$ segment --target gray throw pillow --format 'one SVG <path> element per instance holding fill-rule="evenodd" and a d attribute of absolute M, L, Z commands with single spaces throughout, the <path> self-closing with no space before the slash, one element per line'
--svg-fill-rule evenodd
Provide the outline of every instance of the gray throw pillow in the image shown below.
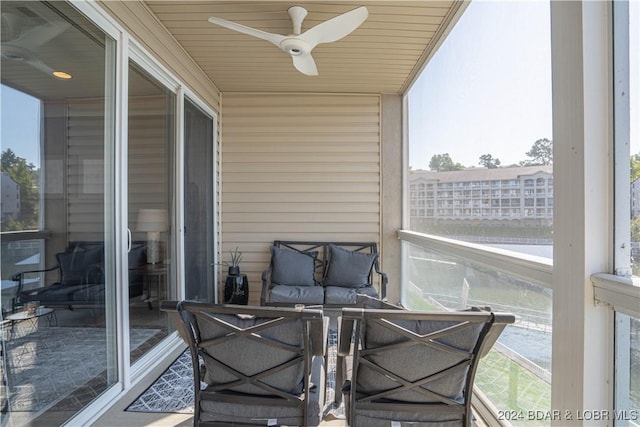
<path fill-rule="evenodd" d="M 369 276 L 374 263 L 379 255 L 372 253 L 366 253 L 346 250 L 335 245 L 329 244 L 329 263 L 326 275 L 324 281 L 324 286 L 337 286 L 358 288 L 369 285 Z"/>
<path fill-rule="evenodd" d="M 315 270 L 315 256 L 311 253 L 304 253 L 288 249 L 272 246 L 272 261 L 273 269 L 271 277 L 271 281 L 275 284 L 293 286 L 313 286 L 316 284 L 314 276 Z"/>

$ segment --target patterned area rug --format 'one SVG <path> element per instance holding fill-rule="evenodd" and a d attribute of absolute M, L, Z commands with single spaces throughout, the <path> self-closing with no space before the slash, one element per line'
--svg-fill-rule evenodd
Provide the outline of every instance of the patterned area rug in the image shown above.
<path fill-rule="evenodd" d="M 339 405 L 335 405 L 334 401 L 336 385 L 336 372 L 337 350 L 337 330 L 331 329 L 329 331 L 327 347 L 327 368 L 326 401 L 325 415 L 324 419 L 334 418 L 335 419 L 344 419 L 345 418 L 344 404 Z M 337 387 L 341 388 L 342 384 Z"/>
<path fill-rule="evenodd" d="M 85 405 L 105 389 L 106 381 L 107 352 L 106 347 L 107 338 L 105 328 L 61 327 L 40 325 L 24 334 L 15 334 L 5 342 L 6 356 L 3 365 L 6 370 L 8 386 L 9 408 L 10 412 L 38 412 L 54 406 L 67 410 L 76 410 Z M 136 329 L 131 331 L 131 346 L 134 350 L 160 333 L 160 329 Z"/>
<path fill-rule="evenodd" d="M 194 403 L 194 390 L 192 364 L 190 352 L 186 349 L 161 376 L 126 409 L 127 411 L 138 412 L 162 412 L 185 413 L 193 413 Z"/>
<path fill-rule="evenodd" d="M 126 411 L 141 412 L 161 412 L 184 413 L 193 413 L 194 403 L 193 375 L 190 351 L 186 350 L 159 378 L 128 407 Z M 328 357 L 326 395 L 327 406 L 325 410 L 325 415 L 335 418 L 344 418 L 344 409 L 342 405 L 338 406 L 333 405 L 335 382 L 335 372 L 337 349 L 337 330 L 329 330 Z"/>

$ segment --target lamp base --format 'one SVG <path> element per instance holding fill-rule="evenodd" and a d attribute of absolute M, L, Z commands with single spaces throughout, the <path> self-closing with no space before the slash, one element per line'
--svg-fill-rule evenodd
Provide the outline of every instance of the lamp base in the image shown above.
<path fill-rule="evenodd" d="M 147 259 L 147 264 L 156 264 L 160 262 L 160 249 L 159 240 L 155 234 L 160 234 L 156 232 L 148 232 Z"/>

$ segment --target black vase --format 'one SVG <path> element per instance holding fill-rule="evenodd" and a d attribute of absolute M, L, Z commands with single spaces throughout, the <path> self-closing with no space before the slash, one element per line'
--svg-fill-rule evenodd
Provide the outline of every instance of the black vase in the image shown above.
<path fill-rule="evenodd" d="M 248 303 L 249 284 L 246 275 L 240 274 L 240 270 L 238 266 L 229 267 L 229 274 L 226 278 L 224 292 L 224 304 L 238 304 L 247 305 Z"/>

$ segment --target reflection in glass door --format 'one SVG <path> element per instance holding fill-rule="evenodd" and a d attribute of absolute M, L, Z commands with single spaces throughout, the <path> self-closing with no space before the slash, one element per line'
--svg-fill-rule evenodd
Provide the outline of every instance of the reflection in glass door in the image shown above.
<path fill-rule="evenodd" d="M 2 243 L 0 247 L 2 282 L 2 318 L 0 340 L 2 355 L 1 425 L 60 425 L 116 383 L 118 370 L 114 336 L 116 299 L 114 227 L 114 152 L 113 123 L 107 119 L 114 116 L 114 94 L 110 93 L 115 84 L 115 42 L 67 2 L 2 1 L 1 118 L 2 140 Z"/>
<path fill-rule="evenodd" d="M 159 311 L 159 300 L 174 297 L 175 283 L 172 272 L 172 201 L 174 150 L 175 95 L 133 62 L 129 63 L 128 171 L 128 222 L 132 238 L 128 259 L 129 276 L 130 358 L 132 364 L 168 334 L 169 325 L 166 313 Z"/>

